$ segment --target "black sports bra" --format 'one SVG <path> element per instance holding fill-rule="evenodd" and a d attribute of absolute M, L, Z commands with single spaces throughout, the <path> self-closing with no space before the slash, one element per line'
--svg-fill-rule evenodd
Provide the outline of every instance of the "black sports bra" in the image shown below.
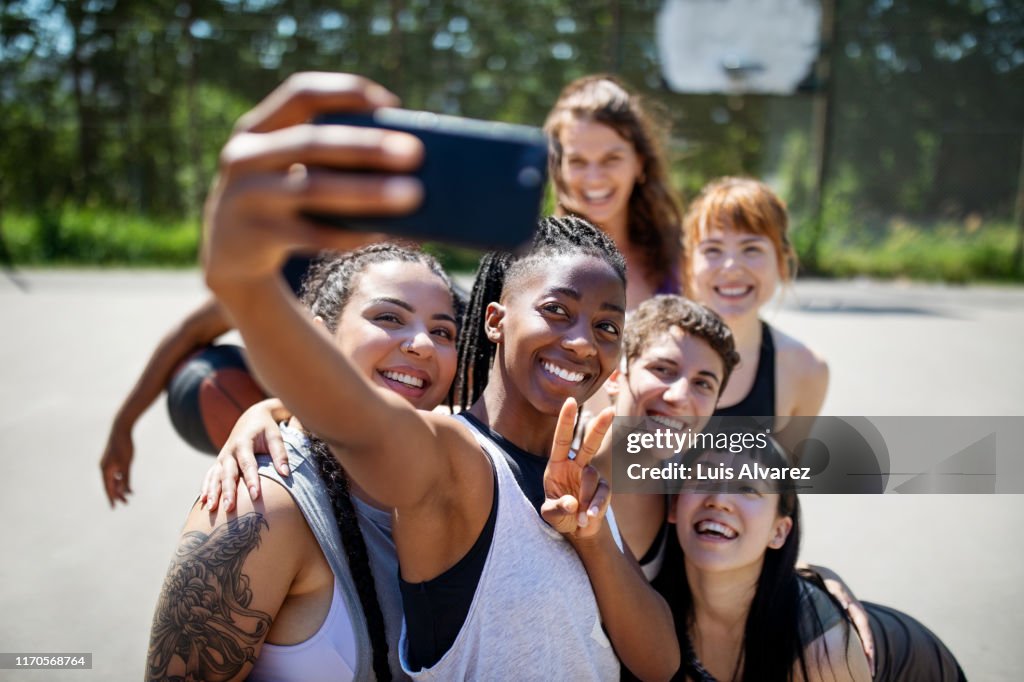
<path fill-rule="evenodd" d="M 762 337 L 754 382 L 748 394 L 737 404 L 727 407 L 715 409 L 715 416 L 775 416 L 776 404 L 775 348 L 771 328 L 768 324 L 762 321 Z"/>

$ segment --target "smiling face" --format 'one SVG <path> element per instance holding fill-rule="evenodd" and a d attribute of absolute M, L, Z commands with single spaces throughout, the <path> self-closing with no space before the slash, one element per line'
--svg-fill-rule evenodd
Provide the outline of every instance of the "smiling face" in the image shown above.
<path fill-rule="evenodd" d="M 674 505 L 670 507 L 669 521 L 675 524 L 677 535 L 688 565 L 705 572 L 715 572 L 747 569 L 759 575 L 767 550 L 783 548 L 793 524 L 793 518 L 779 515 L 780 495 L 753 484 L 740 493 L 685 491 L 678 495 Z M 739 468 L 741 459 L 750 460 L 744 455 L 730 455 L 726 453 L 710 453 L 699 459 L 702 466 L 714 468 L 721 464 Z"/>
<path fill-rule="evenodd" d="M 433 409 L 446 397 L 453 380 L 456 367 L 456 325 L 450 290 L 426 265 L 416 262 L 389 261 L 368 265 L 356 278 L 353 292 L 340 316 L 334 336 L 340 349 L 371 382 L 401 395 L 419 409 Z"/>
<path fill-rule="evenodd" d="M 715 227 L 708 229 L 697 243 L 695 251 L 691 256 L 691 273 L 690 292 L 694 299 L 708 306 L 728 321 L 754 314 L 773 297 L 780 282 L 778 255 L 772 241 L 766 237 L 729 228 L 723 229 Z"/>
<path fill-rule="evenodd" d="M 625 312 L 625 286 L 609 263 L 593 256 L 575 255 L 538 260 L 509 284 L 502 304 L 490 304 L 485 323 L 488 338 L 499 345 L 495 368 L 505 384 L 501 389 L 506 398 L 522 402 L 545 415 L 556 416 L 567 397 L 574 397 L 580 404 L 589 398 L 606 379 L 618 362 Z"/>
<path fill-rule="evenodd" d="M 632 143 L 621 136 L 610 126 L 587 119 L 574 117 L 562 126 L 559 133 L 559 141 L 562 148 L 561 163 L 557 171 L 561 177 L 559 201 L 565 208 L 582 216 L 609 231 L 624 229 L 627 224 L 630 198 L 635 184 L 642 171 L 642 160 Z"/>
<path fill-rule="evenodd" d="M 646 416 L 663 426 L 680 430 L 690 429 L 697 433 L 704 427 L 714 411 L 724 373 L 723 360 L 705 339 L 684 332 L 678 327 L 672 327 L 646 343 L 639 355 L 628 364 L 626 373 L 617 369 L 609 380 L 607 388 L 613 399 L 617 415 Z"/>

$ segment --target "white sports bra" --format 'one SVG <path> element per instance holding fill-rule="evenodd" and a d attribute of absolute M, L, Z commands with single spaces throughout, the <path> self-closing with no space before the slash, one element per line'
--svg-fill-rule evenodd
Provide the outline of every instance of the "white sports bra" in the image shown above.
<path fill-rule="evenodd" d="M 259 657 L 248 678 L 252 682 L 266 682 L 286 680 L 309 682 L 332 682 L 353 680 L 357 657 L 355 636 L 350 617 L 340 590 L 340 583 L 335 579 L 330 609 L 323 623 L 317 632 L 305 641 L 294 645 L 279 645 L 264 643 Z"/>

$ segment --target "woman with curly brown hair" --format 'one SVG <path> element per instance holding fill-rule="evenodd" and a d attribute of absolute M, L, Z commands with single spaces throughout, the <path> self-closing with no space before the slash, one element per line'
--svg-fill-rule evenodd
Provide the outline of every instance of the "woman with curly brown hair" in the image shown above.
<path fill-rule="evenodd" d="M 257 502 L 243 496 L 234 510 L 226 505 L 215 515 L 199 503 L 192 509 L 167 576 L 153 622 L 148 666 L 152 679 L 188 672 L 197 679 L 304 680 L 361 679 L 403 679 L 397 651 L 402 619 L 401 603 L 394 577 L 397 567 L 389 511 L 351 481 L 323 441 L 310 433 L 294 418 L 277 432 L 292 475 L 284 480 L 270 465 L 260 468 L 264 494 Z M 432 409 L 447 396 L 456 370 L 455 295 L 449 278 L 430 255 L 385 242 L 314 263 L 304 284 L 302 300 L 316 322 L 368 380 L 419 409 Z"/>

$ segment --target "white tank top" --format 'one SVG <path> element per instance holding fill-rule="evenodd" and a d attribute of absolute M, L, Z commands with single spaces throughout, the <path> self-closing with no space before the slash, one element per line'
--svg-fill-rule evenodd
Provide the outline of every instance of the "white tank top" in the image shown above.
<path fill-rule="evenodd" d="M 305 682 L 346 682 L 354 679 L 357 659 L 356 640 L 349 614 L 340 590 L 339 582 L 335 579 L 331 605 L 323 624 L 315 634 L 303 642 L 293 645 L 264 644 L 255 666 L 248 676 L 249 682 L 268 682 L 286 680 L 301 680 Z"/>
<path fill-rule="evenodd" d="M 470 430 L 493 462 L 498 484 L 498 504 L 493 540 L 466 619 L 451 649 L 432 667 L 415 673 L 408 668 L 406 638 L 404 625 L 399 647 L 403 668 L 415 680 L 566 680 L 618 680 L 621 673 L 618 660 L 603 630 L 597 605 L 585 568 L 569 542 L 545 523 L 519 487 L 500 447 L 462 418 L 457 417 Z"/>

